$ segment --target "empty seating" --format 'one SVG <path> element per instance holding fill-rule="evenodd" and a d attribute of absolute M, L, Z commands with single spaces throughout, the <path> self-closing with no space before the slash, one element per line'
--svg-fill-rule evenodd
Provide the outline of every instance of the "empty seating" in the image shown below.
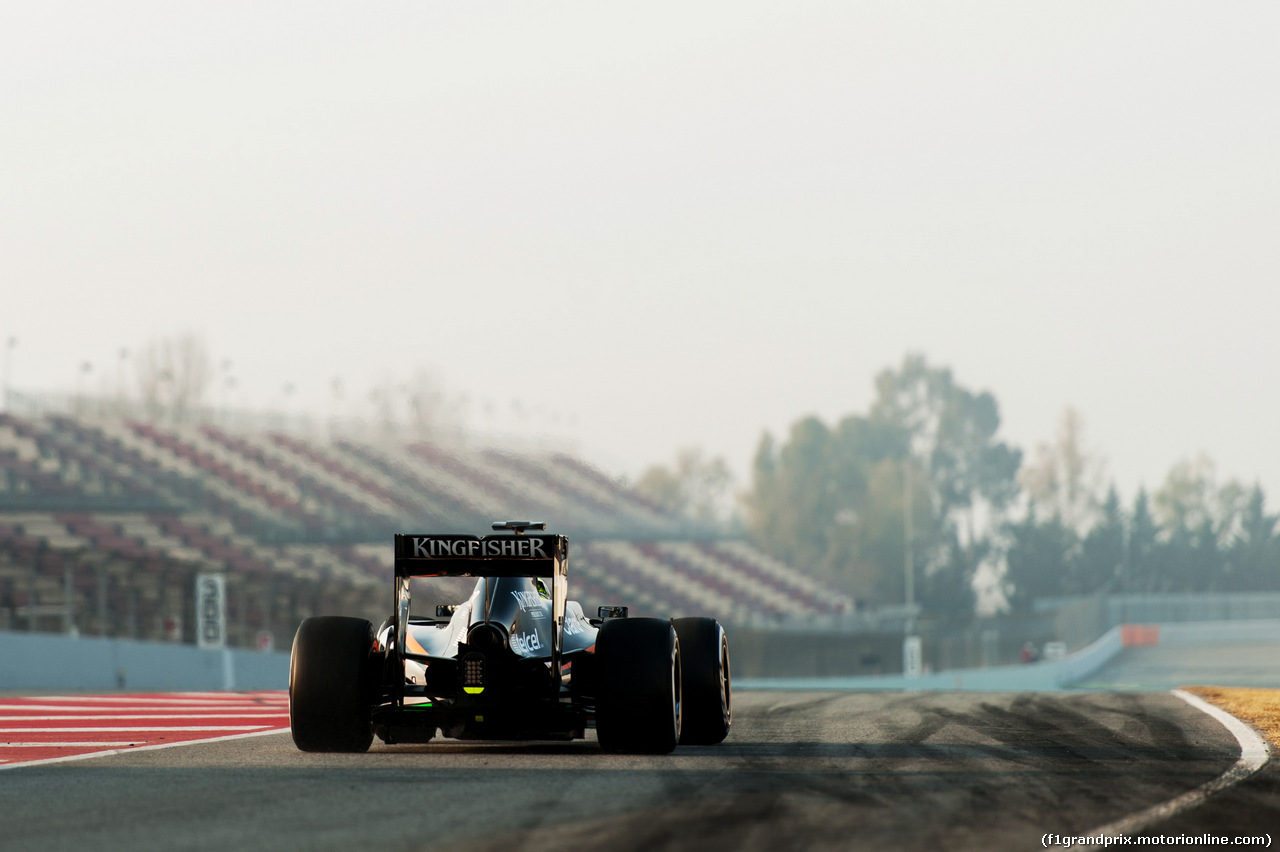
<path fill-rule="evenodd" d="M 710 615 L 732 624 L 761 624 L 840 612 L 849 601 L 831 598 L 817 583 L 741 541 L 671 541 L 669 535 L 687 525 L 584 462 L 563 453 L 518 452 L 416 441 L 407 445 L 365 443 L 349 438 L 323 443 L 277 432 L 253 432 L 212 425 L 160 425 L 102 417 L 20 417 L 0 413 L 0 623 L 54 630 L 68 618 L 92 631 L 156 638 L 193 635 L 192 589 L 197 572 L 225 575 L 236 640 L 250 645 L 258 632 L 289 634 L 296 619 L 318 611 L 360 612 L 380 621 L 390 602 L 391 532 L 487 531 L 489 521 L 530 516 L 572 536 L 570 593 L 591 615 L 599 604 L 627 605 L 635 615 Z"/>

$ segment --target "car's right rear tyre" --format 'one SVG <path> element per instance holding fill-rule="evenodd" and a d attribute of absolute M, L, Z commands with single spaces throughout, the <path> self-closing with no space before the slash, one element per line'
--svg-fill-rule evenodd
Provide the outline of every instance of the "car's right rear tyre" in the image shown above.
<path fill-rule="evenodd" d="M 724 741 L 730 729 L 732 700 L 728 643 L 723 629 L 715 619 L 703 617 L 674 618 L 673 623 L 680 641 L 683 679 L 682 694 L 682 730 L 680 741 L 682 745 L 712 745 Z"/>
<path fill-rule="evenodd" d="M 595 651 L 596 689 L 596 731 L 601 747 L 608 751 L 635 753 L 670 753 L 679 742 L 681 726 L 681 662 L 679 641 L 671 622 L 655 618 L 625 618 L 605 621 L 597 635 Z"/>
<path fill-rule="evenodd" d="M 370 691 L 371 678 L 376 670 L 371 654 L 374 640 L 371 622 L 363 619 L 333 616 L 306 618 L 299 627 L 292 648 L 289 687 L 290 728 L 294 742 L 299 749 L 310 752 L 366 752 L 372 742 L 371 699 Z"/>

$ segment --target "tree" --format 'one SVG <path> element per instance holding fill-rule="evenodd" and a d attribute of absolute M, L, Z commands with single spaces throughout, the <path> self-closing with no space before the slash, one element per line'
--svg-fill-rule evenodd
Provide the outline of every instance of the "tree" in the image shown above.
<path fill-rule="evenodd" d="M 990 540 L 985 538 L 978 542 L 965 546 L 953 535 L 944 547 L 944 560 L 941 567 L 930 572 L 924 577 L 918 597 L 924 611 L 947 618 L 963 618 L 973 614 L 978 597 L 974 587 L 974 579 L 978 567 L 991 551 L 992 547 Z"/>
<path fill-rule="evenodd" d="M 1150 502 L 1145 488 L 1140 488 L 1135 498 L 1130 524 L 1130 532 L 1125 565 L 1127 572 L 1121 587 L 1128 592 L 1150 592 L 1159 590 L 1160 579 L 1158 575 L 1159 565 L 1159 527 L 1150 511 Z"/>
<path fill-rule="evenodd" d="M 817 417 L 805 417 L 793 424 L 786 442 L 779 447 L 768 433 L 762 437 L 755 459 L 752 487 L 743 500 L 749 535 L 766 550 L 836 581 L 846 579 L 830 572 L 828 555 L 832 525 L 838 512 L 849 507 L 840 506 L 836 477 L 839 470 L 834 463 L 833 434 Z M 850 593 L 861 594 L 850 587 Z"/>
<path fill-rule="evenodd" d="M 922 355 L 908 355 L 899 369 L 883 370 L 876 378 L 876 400 L 867 416 L 848 415 L 831 428 L 814 416 L 798 420 L 780 445 L 766 434 L 758 447 L 750 490 L 744 497 L 748 533 L 762 547 L 818 573 L 857 598 L 886 604 L 904 601 L 905 513 L 911 512 L 913 561 L 919 600 L 929 606 L 971 612 L 973 571 L 989 552 L 982 539 L 1015 494 L 1020 453 L 995 438 L 999 425 L 998 407 L 993 395 L 968 391 L 955 382 L 949 370 L 930 366 Z"/>
<path fill-rule="evenodd" d="M 1231 543 L 1228 559 L 1231 569 L 1230 586 L 1242 590 L 1280 590 L 1280 542 L 1276 537 L 1277 516 L 1267 514 L 1265 507 L 1265 496 L 1260 486 L 1256 484 L 1250 492 L 1240 516 L 1239 529 Z"/>
<path fill-rule="evenodd" d="M 1224 558 L 1217 545 L 1217 538 L 1210 518 L 1203 518 L 1195 527 L 1179 526 L 1166 531 L 1167 537 L 1160 545 L 1160 591 L 1184 593 L 1198 591 L 1218 591 L 1222 586 Z"/>
<path fill-rule="evenodd" d="M 1077 574 L 1078 540 L 1074 530 L 1067 526 L 1055 514 L 1042 522 L 1037 515 L 1037 506 L 1032 503 L 1023 521 L 1009 524 L 1007 528 L 1010 544 L 1006 555 L 1007 567 L 1003 581 L 1003 591 L 1006 599 L 1015 611 L 1030 612 L 1035 598 L 1059 596 L 1070 592 L 1070 579 Z"/>
<path fill-rule="evenodd" d="M 876 378 L 877 398 L 871 409 L 871 420 L 883 422 L 907 436 L 908 447 L 928 486 L 927 518 L 917 543 L 924 548 L 923 561 L 926 588 L 968 588 L 972 602 L 972 579 L 980 562 L 992 552 L 987 542 L 990 530 L 998 527 L 1007 508 L 1017 494 L 1017 472 L 1021 462 L 1021 452 L 996 438 L 1000 423 L 998 404 L 990 392 L 975 393 L 956 383 L 949 369 L 931 367 L 921 354 L 908 354 L 898 370 L 884 370 Z M 986 518 L 985 529 L 979 529 L 979 517 Z M 951 594 L 946 598 L 954 603 L 961 598 Z M 935 605 L 943 598 L 935 596 Z"/>
<path fill-rule="evenodd" d="M 954 521 L 956 513 L 969 513 L 980 501 L 997 511 L 1002 510 L 1017 493 L 1016 473 L 1021 463 L 1021 452 L 996 439 L 1000 421 L 997 402 L 988 391 L 976 394 L 956 384 L 949 369 L 931 367 L 922 354 L 908 354 L 899 370 L 884 370 L 876 378 L 877 396 L 869 417 L 906 433 L 912 454 L 923 458 L 939 513 Z"/>
<path fill-rule="evenodd" d="M 1114 590 L 1120 582 L 1125 560 L 1125 519 L 1116 488 L 1112 484 L 1101 507 L 1101 517 L 1083 539 L 1076 575 L 1070 585 L 1072 592 L 1086 594 Z"/>
<path fill-rule="evenodd" d="M 1210 458 L 1202 453 L 1193 460 L 1184 458 L 1171 468 L 1164 482 L 1154 495 L 1154 507 L 1156 516 L 1161 526 L 1167 531 L 1195 528 L 1213 517 L 1215 465 Z"/>
<path fill-rule="evenodd" d="M 201 404 L 213 378 L 213 366 L 202 338 L 190 332 L 175 336 L 152 341 L 140 350 L 135 360 L 142 399 L 149 416 L 156 419 L 167 415 L 176 421 L 183 421 Z"/>
<path fill-rule="evenodd" d="M 1154 498 L 1155 512 L 1160 522 L 1162 544 L 1161 585 L 1165 590 L 1181 592 L 1217 590 L 1232 585 L 1226 552 L 1239 533 L 1247 502 L 1246 490 L 1233 479 L 1221 487 L 1217 486 L 1215 465 L 1207 455 L 1201 454 L 1193 460 L 1184 459 L 1173 466 Z"/>
<path fill-rule="evenodd" d="M 452 394 L 438 375 L 427 369 L 417 368 L 405 382 L 389 376 L 383 377 L 365 396 L 372 409 L 372 421 L 382 440 L 393 443 L 404 439 L 451 442 L 461 435 L 468 401 L 466 396 Z"/>
<path fill-rule="evenodd" d="M 723 520 L 726 513 L 726 498 L 732 485 L 733 478 L 726 462 L 720 457 L 709 458 L 699 447 L 689 447 L 678 452 L 673 469 L 658 464 L 650 467 L 642 475 L 636 487 L 641 494 L 668 511 L 689 517 L 701 523 L 708 524 Z"/>
<path fill-rule="evenodd" d="M 1038 444 L 1033 462 L 1022 468 L 1019 479 L 1029 498 L 1035 501 L 1040 510 L 1056 517 L 1079 534 L 1083 534 L 1097 517 L 1104 466 L 1101 457 L 1085 447 L 1083 417 L 1069 406 L 1062 412 L 1054 442 Z"/>

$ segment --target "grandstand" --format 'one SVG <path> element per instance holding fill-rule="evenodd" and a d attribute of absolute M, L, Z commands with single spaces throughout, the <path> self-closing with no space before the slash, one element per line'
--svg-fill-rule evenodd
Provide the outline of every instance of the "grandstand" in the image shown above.
<path fill-rule="evenodd" d="M 319 613 L 361 614 L 380 622 L 391 604 L 391 534 L 408 531 L 484 531 L 495 518 L 534 517 L 571 536 L 571 595 L 590 611 L 600 604 L 629 604 L 636 615 L 712 614 L 727 624 L 761 627 L 839 615 L 850 606 L 793 569 L 741 541 L 722 540 L 664 511 L 588 464 L 565 453 L 451 446 L 423 441 L 373 443 L 348 438 L 320 441 L 280 432 L 211 425 L 143 422 L 102 415 L 0 415 L 0 629 L 62 632 L 168 641 L 194 641 L 194 581 L 196 573 L 215 572 L 226 576 L 229 642 L 234 646 L 286 648 L 300 618 Z"/>

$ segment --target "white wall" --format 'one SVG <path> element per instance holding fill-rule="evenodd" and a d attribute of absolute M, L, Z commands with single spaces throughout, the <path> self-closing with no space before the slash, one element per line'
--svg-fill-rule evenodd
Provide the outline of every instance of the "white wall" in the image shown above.
<path fill-rule="evenodd" d="M 289 654 L 281 652 L 258 652 L 243 650 L 211 651 L 187 645 L 98 638 L 76 638 L 60 634 L 0 632 L 0 691 L 54 690 L 59 691 L 160 691 L 237 689 L 242 690 L 286 689 L 288 684 Z"/>

